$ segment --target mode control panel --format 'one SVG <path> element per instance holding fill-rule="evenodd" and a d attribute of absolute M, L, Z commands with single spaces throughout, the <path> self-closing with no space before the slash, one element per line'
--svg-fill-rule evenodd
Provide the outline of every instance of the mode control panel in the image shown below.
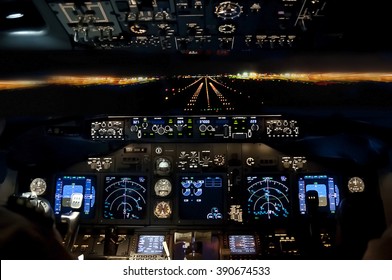
<path fill-rule="evenodd" d="M 106 140 L 119 139 L 128 140 L 171 141 L 176 140 L 190 142 L 196 139 L 200 141 L 219 141 L 223 140 L 228 141 L 251 141 L 272 138 L 289 138 L 298 137 L 300 129 L 297 120 L 284 119 L 279 116 L 208 116 L 174 116 L 170 117 L 144 116 L 134 116 L 117 118 L 109 120 L 97 120 L 91 121 L 91 138 L 95 140 Z"/>

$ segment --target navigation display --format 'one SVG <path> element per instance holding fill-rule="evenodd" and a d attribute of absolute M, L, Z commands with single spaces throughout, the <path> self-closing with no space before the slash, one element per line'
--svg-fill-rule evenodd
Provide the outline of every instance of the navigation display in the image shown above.
<path fill-rule="evenodd" d="M 229 241 L 229 245 L 230 253 L 234 255 L 249 254 L 256 254 L 256 246 L 255 237 L 252 235 L 229 235 L 228 237 Z"/>
<path fill-rule="evenodd" d="M 334 214 L 340 201 L 339 189 L 337 185 L 336 178 L 332 176 L 328 176 L 324 174 L 318 175 L 304 175 L 298 178 L 299 209 L 301 214 L 307 214 L 306 199 L 306 192 L 311 191 L 315 191 L 318 193 L 319 207 L 319 211 Z"/>
<path fill-rule="evenodd" d="M 96 187 L 96 182 L 95 177 L 91 176 L 67 175 L 65 176 L 58 176 L 56 179 L 56 187 L 54 199 L 54 209 L 55 215 L 59 215 L 71 212 L 81 212 L 81 218 L 85 218 L 89 219 L 95 217 Z"/>
<path fill-rule="evenodd" d="M 251 220 L 269 220 L 284 219 L 288 217 L 290 212 L 290 206 L 288 181 L 288 177 L 284 175 L 255 175 L 253 176 L 248 176 L 246 180 L 248 196 L 247 203 L 247 214 Z"/>
<path fill-rule="evenodd" d="M 145 176 L 133 175 L 135 176 L 106 176 L 105 179 L 103 197 L 103 218 L 106 220 L 145 220 L 147 213 L 146 209 L 147 207 L 147 177 Z"/>
<path fill-rule="evenodd" d="M 165 239 L 165 235 L 140 235 L 138 240 L 137 251 L 138 254 L 142 254 L 159 255 L 163 254 L 163 243 Z"/>
<path fill-rule="evenodd" d="M 223 176 L 199 176 L 183 176 L 179 178 L 180 192 L 179 215 L 180 219 L 187 220 L 203 220 L 213 222 L 222 221 L 223 217 L 224 195 L 224 191 Z"/>

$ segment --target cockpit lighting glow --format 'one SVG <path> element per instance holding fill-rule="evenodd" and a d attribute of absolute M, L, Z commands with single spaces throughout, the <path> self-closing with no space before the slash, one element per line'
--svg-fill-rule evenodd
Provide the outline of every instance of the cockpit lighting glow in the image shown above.
<path fill-rule="evenodd" d="M 13 13 L 8 15 L 7 14 L 6 19 L 16 19 L 21 18 L 25 15 L 22 13 Z"/>

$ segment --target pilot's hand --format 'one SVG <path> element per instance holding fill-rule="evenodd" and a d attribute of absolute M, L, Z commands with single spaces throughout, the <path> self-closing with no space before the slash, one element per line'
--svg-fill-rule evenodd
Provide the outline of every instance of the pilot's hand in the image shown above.
<path fill-rule="evenodd" d="M 42 198 L 30 194 L 32 193 L 25 193 L 21 195 L 13 195 L 9 197 L 7 204 L 8 209 L 17 213 L 34 222 L 46 227 L 50 228 L 54 226 L 54 214 L 49 202 Z"/>
<path fill-rule="evenodd" d="M 6 207 L 0 207 L 0 226 L 1 230 L 0 239 L 0 259 L 21 259 L 28 260 L 35 259 L 42 260 L 63 259 L 75 259 L 62 244 L 62 238 L 60 234 L 57 230 L 54 223 L 54 215 L 49 203 L 42 198 L 38 198 L 28 194 L 26 195 L 15 195 L 10 197 Z"/>
<path fill-rule="evenodd" d="M 371 240 L 368 243 L 367 249 L 364 254 L 363 259 L 370 260 L 382 260 L 380 259 L 388 260 L 392 260 L 392 224 L 383 234 L 380 238 Z"/>

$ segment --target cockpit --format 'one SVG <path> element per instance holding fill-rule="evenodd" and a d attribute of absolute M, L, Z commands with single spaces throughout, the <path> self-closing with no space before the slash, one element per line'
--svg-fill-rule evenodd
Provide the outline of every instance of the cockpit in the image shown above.
<path fill-rule="evenodd" d="M 362 37 L 348 25 L 342 25 L 343 14 L 334 12 L 339 5 L 333 1 L 165 1 L 4 1 L 0 29 L 2 69 L 0 79 L 0 189 L 3 205 L 11 195 L 36 201 L 49 209 L 63 245 L 73 256 L 91 260 L 190 260 L 361 259 L 370 240 L 380 237 L 392 221 L 391 154 L 391 107 L 392 77 L 387 45 L 364 41 L 361 49 L 355 47 Z"/>

